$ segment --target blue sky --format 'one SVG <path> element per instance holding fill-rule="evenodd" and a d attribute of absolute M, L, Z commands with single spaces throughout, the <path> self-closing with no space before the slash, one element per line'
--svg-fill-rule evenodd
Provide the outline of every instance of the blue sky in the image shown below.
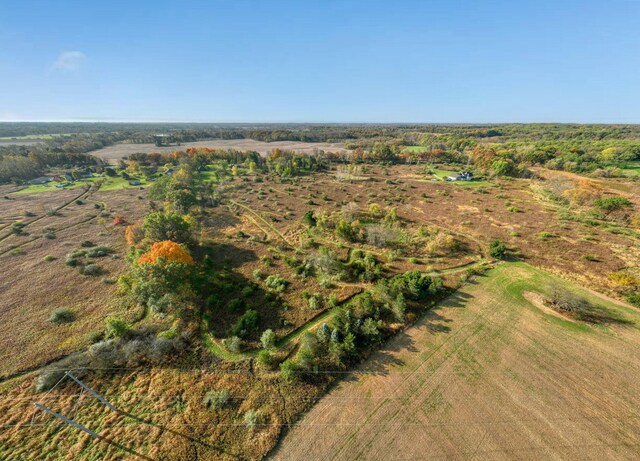
<path fill-rule="evenodd" d="M 633 0 L 391 1 L 241 1 L 49 1 L 3 0 L 0 15 L 0 120 L 214 121 L 243 122 L 603 122 L 640 123 L 640 1 Z"/>

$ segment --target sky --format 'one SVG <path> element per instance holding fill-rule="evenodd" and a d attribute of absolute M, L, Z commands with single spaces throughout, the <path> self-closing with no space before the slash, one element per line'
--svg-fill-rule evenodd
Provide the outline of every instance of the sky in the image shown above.
<path fill-rule="evenodd" d="M 193 1 L 64 1 L 1 0 L 0 6 L 0 120 L 267 122 L 374 122 L 457 123 L 537 122 L 640 123 L 640 0 L 553 0 L 331 1 L 327 0 L 267 1 L 221 0 Z"/>

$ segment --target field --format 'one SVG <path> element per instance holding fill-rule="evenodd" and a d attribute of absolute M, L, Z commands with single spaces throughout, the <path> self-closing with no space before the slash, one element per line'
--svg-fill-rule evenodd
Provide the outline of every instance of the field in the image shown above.
<path fill-rule="evenodd" d="M 420 322 L 397 337 L 346 378 L 291 429 L 270 460 L 306 459 L 325 460 L 343 459 L 390 460 L 437 459 L 634 459 L 640 447 L 640 384 L 636 378 L 640 373 L 640 316 L 637 310 L 625 307 L 566 283 L 526 264 L 507 263 L 490 272 L 476 283 L 469 284 L 433 309 Z M 616 312 L 630 323 L 622 325 L 594 326 L 561 319 L 542 310 L 524 299 L 527 292 L 542 292 L 550 283 L 564 285 L 609 310 Z"/>
<path fill-rule="evenodd" d="M 102 191 L 94 187 L 33 194 L 7 194 L 0 202 L 0 306 L 0 322 L 12 325 L 12 335 L 3 335 L 0 341 L 0 377 L 36 367 L 87 345 L 86 333 L 102 328 L 106 316 L 123 311 L 112 304 L 115 287 L 113 283 L 126 266 L 124 259 L 123 226 L 113 226 L 114 216 L 121 215 L 132 221 L 138 219 L 146 212 L 147 202 L 139 198 L 144 191 L 136 190 Z M 65 265 L 66 254 L 80 249 L 82 241 L 89 241 L 98 246 L 106 246 L 114 250 L 113 255 L 94 259 L 104 269 L 100 276 L 82 276 L 78 268 Z M 49 317 L 55 309 L 68 308 L 76 312 L 77 320 L 71 324 L 52 326 Z M 13 224 L 19 220 L 23 225 L 19 234 L 12 231 Z"/>
<path fill-rule="evenodd" d="M 194 257 L 211 256 L 206 291 L 189 322 L 190 345 L 155 365 L 136 359 L 144 341 L 162 332 L 176 319 L 135 303 L 125 304 L 117 278 L 132 271 L 125 258 L 124 226 L 114 223 L 117 215 L 134 225 L 153 210 L 174 206 L 167 197 L 149 201 L 150 184 L 132 187 L 120 176 L 79 182 L 69 189 L 0 187 L 0 281 L 0 321 L 13 327 L 0 341 L 0 426 L 0 459 L 21 460 L 34 451 L 49 459 L 127 459 L 125 453 L 148 459 L 260 459 L 270 453 L 287 427 L 292 430 L 274 455 L 276 459 L 300 459 L 306 446 L 313 459 L 359 459 L 420 459 L 424 457 L 532 457 L 541 446 L 553 457 L 569 453 L 592 425 L 586 416 L 607 421 L 603 434 L 614 445 L 594 454 L 627 456 L 638 440 L 613 428 L 615 422 L 633 416 L 634 396 L 622 397 L 623 385 L 635 391 L 631 376 L 637 372 L 637 312 L 586 293 L 587 297 L 621 314 L 628 323 L 594 326 L 561 318 L 545 306 L 529 304 L 530 292 L 543 292 L 550 283 L 575 288 L 568 279 L 620 298 L 622 291 L 611 284 L 610 274 L 637 269 L 639 234 L 623 222 L 550 198 L 547 189 L 558 181 L 568 188 L 585 178 L 537 170 L 541 179 L 484 178 L 480 181 L 448 182 L 442 179 L 464 165 L 341 165 L 285 176 L 244 163 L 209 161 L 187 175 L 183 170 L 164 180 L 190 177 L 198 199 L 185 215 L 195 224 Z M 337 321 L 351 301 L 362 307 L 379 282 L 414 271 L 445 280 L 438 299 L 466 284 L 434 309 L 435 296 L 409 302 L 401 321 L 382 316 L 384 339 L 400 334 L 352 375 L 345 365 L 290 381 L 282 378 L 278 363 L 299 357 L 308 336 Z M 113 413 L 66 381 L 47 394 L 33 391 L 42 367 L 75 351 L 107 365 L 75 371 L 120 410 Z M 108 342 L 90 338 L 104 332 L 107 317 L 123 317 L 145 332 L 126 343 L 127 358 L 109 358 Z M 101 442 L 32 410 L 37 400 L 103 434 Z M 232 350 L 225 341 L 236 336 L 239 317 L 250 310 L 257 314 L 260 325 L 242 333 L 242 347 Z M 473 274 L 495 264 L 488 245 L 497 238 L 506 244 L 506 260 L 482 279 Z M 259 362 L 263 330 L 274 330 L 277 340 L 270 353 L 277 364 Z M 602 195 L 611 195 L 636 184 L 622 180 L 600 179 Z M 207 394 L 223 389 L 231 394 L 229 403 L 218 410 L 206 405 Z M 74 322 L 57 324 L 51 320 L 55 309 L 72 309 Z M 100 275 L 82 275 L 81 265 L 99 264 Z M 91 248 L 108 248 L 108 255 L 91 256 Z M 260 422 L 249 427 L 245 420 L 255 411 Z M 325 392 L 344 377 L 327 398 L 317 403 Z M 616 385 L 601 389 L 612 373 Z M 630 192 L 622 192 L 638 207 L 638 199 Z M 584 383 L 588 377 L 596 386 L 590 392 Z M 494 424 L 504 429 L 487 434 Z M 408 445 L 418 437 L 426 443 Z"/>
<path fill-rule="evenodd" d="M 235 149 L 243 151 L 249 150 L 258 152 L 264 155 L 276 148 L 304 152 L 312 152 L 316 150 L 322 150 L 334 152 L 348 151 L 339 143 L 312 143 L 288 141 L 274 142 L 265 142 L 248 139 L 227 140 L 217 139 L 212 140 L 186 143 L 176 146 L 177 145 L 158 147 L 153 144 L 118 144 L 111 146 L 92 152 L 92 154 L 108 163 L 116 163 L 117 161 L 134 153 L 147 153 L 151 152 L 170 153 L 179 150 L 185 150 L 189 148 L 205 147 L 227 149 Z"/>

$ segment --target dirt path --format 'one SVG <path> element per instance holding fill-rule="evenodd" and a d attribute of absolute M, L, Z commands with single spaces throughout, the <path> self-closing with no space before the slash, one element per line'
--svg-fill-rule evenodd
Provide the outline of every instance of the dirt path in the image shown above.
<path fill-rule="evenodd" d="M 397 337 L 347 378 L 294 426 L 270 458 L 274 460 L 311 459 L 320 461 L 335 460 L 382 460 L 387 461 L 441 459 L 636 459 L 640 449 L 640 337 L 637 327 L 614 329 L 583 326 L 546 314 L 526 301 L 522 292 L 536 290 L 551 279 L 549 275 L 523 264 L 503 264 L 475 284 L 468 285 L 435 308 L 418 324 Z M 640 316 L 632 311 L 619 308 L 638 324 Z"/>

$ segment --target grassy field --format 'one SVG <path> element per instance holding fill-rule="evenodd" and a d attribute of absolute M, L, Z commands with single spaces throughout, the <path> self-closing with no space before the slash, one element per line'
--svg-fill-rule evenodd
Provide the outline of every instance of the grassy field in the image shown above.
<path fill-rule="evenodd" d="M 120 177 L 111 177 L 105 176 L 76 181 L 63 188 L 59 188 L 55 187 L 55 182 L 43 185 L 30 185 L 14 193 L 16 195 L 34 194 L 44 192 L 58 192 L 62 190 L 71 190 L 94 185 L 99 182 L 102 184 L 100 188 L 101 191 L 109 191 L 125 189 L 135 189 L 148 186 L 148 183 L 141 179 L 141 185 L 135 186 L 130 185 L 128 181 Z"/>
<path fill-rule="evenodd" d="M 636 378 L 640 372 L 640 336 L 638 311 L 613 303 L 525 264 L 502 264 L 477 282 L 467 286 L 432 310 L 423 320 L 390 342 L 385 349 L 374 355 L 310 411 L 289 433 L 272 456 L 273 460 L 310 459 L 332 460 L 343 459 L 382 460 L 441 459 L 560 459 L 568 457 L 586 459 L 633 459 L 640 445 L 640 384 Z M 542 310 L 526 300 L 524 294 L 529 291 L 540 292 L 550 284 L 558 284 L 576 291 L 593 302 L 625 318 L 631 324 L 616 326 L 594 326 L 561 319 Z"/>

